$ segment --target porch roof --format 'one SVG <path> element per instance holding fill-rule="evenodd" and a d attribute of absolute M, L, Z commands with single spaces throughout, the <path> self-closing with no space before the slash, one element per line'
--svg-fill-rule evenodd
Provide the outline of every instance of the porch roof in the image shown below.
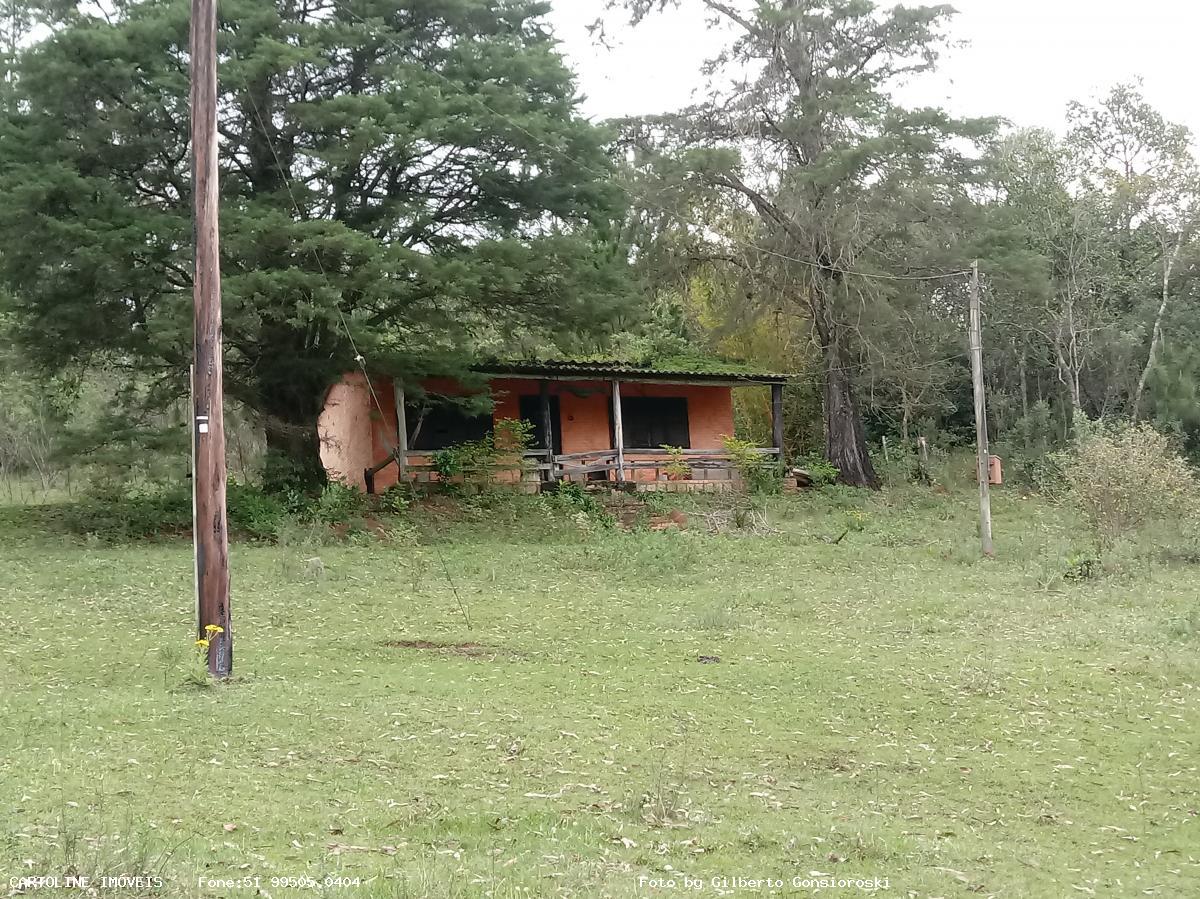
<path fill-rule="evenodd" d="M 485 375 L 552 380 L 616 380 L 632 382 L 737 386 L 752 384 L 784 384 L 792 378 L 789 374 L 754 371 L 735 363 L 713 362 L 704 361 L 695 367 L 667 364 L 661 366 L 639 365 L 616 361 L 555 360 L 551 361 L 494 362 L 473 365 L 473 370 Z"/>

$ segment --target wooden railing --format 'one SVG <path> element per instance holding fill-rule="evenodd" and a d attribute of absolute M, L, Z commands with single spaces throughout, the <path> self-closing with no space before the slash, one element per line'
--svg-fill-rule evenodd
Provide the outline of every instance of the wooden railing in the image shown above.
<path fill-rule="evenodd" d="M 508 472 L 516 479 L 544 482 L 589 478 L 595 473 L 603 473 L 607 476 L 600 480 L 641 480 L 635 473 L 641 471 L 654 471 L 652 481 L 667 475 L 667 469 L 682 460 L 688 467 L 692 480 L 710 480 L 703 476 L 717 471 L 732 473 L 736 468 L 732 456 L 724 450 L 685 449 L 670 453 L 660 448 L 626 448 L 619 452 L 612 448 L 572 453 L 554 454 L 545 449 L 527 450 L 520 460 L 501 461 L 491 468 L 492 478 Z M 392 464 L 399 464 L 403 480 L 425 482 L 438 480 L 432 450 L 395 451 L 364 472 L 367 492 L 374 493 L 375 474 Z M 771 447 L 755 449 L 760 455 L 780 457 L 780 449 Z M 480 475 L 480 469 L 464 470 L 465 475 Z"/>
<path fill-rule="evenodd" d="M 723 450 L 686 449 L 669 453 L 661 448 L 625 448 L 620 454 L 614 449 L 595 450 L 568 454 L 558 454 L 553 457 L 555 479 L 568 479 L 587 476 L 595 472 L 614 474 L 617 480 L 624 480 L 624 475 L 647 470 L 655 471 L 655 479 L 680 461 L 687 465 L 693 480 L 706 480 L 703 475 L 715 471 L 730 472 L 736 469 L 731 455 Z M 775 448 L 762 448 L 755 451 L 763 455 L 778 456 L 780 451 Z"/>
<path fill-rule="evenodd" d="M 432 482 L 440 479 L 433 457 L 437 450 L 417 450 L 401 451 L 397 449 L 387 455 L 379 462 L 364 471 L 364 479 L 367 493 L 375 493 L 375 476 L 390 465 L 397 464 L 400 470 L 398 480 L 405 481 Z M 550 480 L 552 473 L 552 465 L 548 460 L 549 452 L 543 449 L 523 451 L 519 463 L 516 458 L 502 459 L 487 469 L 491 477 L 501 479 L 497 477 L 509 472 L 515 480 L 530 476 L 539 481 Z M 463 475 L 474 476 L 482 474 L 484 469 L 476 467 L 464 467 Z"/>

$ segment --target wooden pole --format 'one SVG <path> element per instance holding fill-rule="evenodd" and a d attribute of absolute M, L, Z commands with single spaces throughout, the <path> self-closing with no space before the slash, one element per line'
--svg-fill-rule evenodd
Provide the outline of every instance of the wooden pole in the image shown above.
<path fill-rule="evenodd" d="M 540 404 L 543 432 L 543 448 L 545 452 L 545 460 L 548 467 L 544 471 L 542 481 L 551 482 L 556 480 L 554 468 L 555 463 L 554 454 L 554 428 L 548 380 L 542 379 L 539 384 Z"/>
<path fill-rule="evenodd" d="M 624 463 L 623 434 L 620 381 L 612 380 L 612 410 L 614 426 L 614 448 L 616 452 L 616 467 L 617 481 L 623 483 L 625 479 Z"/>
<path fill-rule="evenodd" d="M 199 637 L 208 640 L 208 668 L 213 677 L 226 677 L 232 672 L 233 650 L 229 589 L 228 541 L 226 511 L 226 467 L 224 430 L 218 212 L 217 82 L 216 61 L 216 0 L 192 0 L 190 44 L 191 74 L 191 122 L 195 250 L 194 277 L 194 369 L 192 390 L 195 451 L 194 487 L 196 494 L 194 523 Z"/>
<path fill-rule="evenodd" d="M 195 473 L 197 469 L 197 429 L 194 422 L 191 429 L 190 452 L 191 491 L 193 530 L 193 570 L 194 592 L 194 608 L 199 628 L 203 630 L 203 623 L 200 616 L 200 582 L 198 564 L 199 559 L 198 530 L 195 525 L 198 520 L 197 513 L 197 494 Z M 195 364 L 189 366 L 189 404 L 188 408 L 194 411 L 195 403 Z"/>
<path fill-rule="evenodd" d="M 784 423 L 783 414 L 783 384 L 771 384 L 771 401 L 772 435 L 773 446 L 779 451 L 779 462 L 783 462 Z"/>
<path fill-rule="evenodd" d="M 969 339 L 974 396 L 974 405 L 977 441 L 977 474 L 980 508 L 980 532 L 982 551 L 986 557 L 994 556 L 989 485 L 989 454 L 986 412 L 986 403 L 983 371 L 979 273 L 978 260 L 972 266 L 970 293 Z"/>
<path fill-rule="evenodd" d="M 407 461 L 408 441 L 405 394 L 402 383 L 399 379 L 395 379 L 393 383 L 394 391 L 394 405 L 397 422 L 396 458 L 398 466 L 398 483 L 403 484 L 407 482 Z"/>

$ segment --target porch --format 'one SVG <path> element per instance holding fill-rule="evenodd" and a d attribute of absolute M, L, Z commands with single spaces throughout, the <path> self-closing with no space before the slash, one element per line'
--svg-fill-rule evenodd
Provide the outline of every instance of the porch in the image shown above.
<path fill-rule="evenodd" d="M 609 363 L 564 362 L 560 363 L 493 365 L 481 370 L 494 405 L 491 414 L 469 416 L 452 405 L 431 411 L 428 400 L 414 400 L 401 382 L 372 383 L 383 413 L 371 415 L 370 464 L 360 468 L 360 485 L 368 492 L 378 492 L 395 483 L 428 484 L 441 480 L 433 455 L 439 450 L 483 435 L 501 420 L 521 418 L 529 423 L 535 443 L 519 458 L 513 456 L 491 474 L 491 480 L 521 484 L 531 491 L 563 481 L 636 490 L 717 491 L 730 489 L 739 482 L 738 468 L 722 440 L 734 431 L 732 390 L 741 387 L 762 387 L 761 401 L 770 407 L 772 445 L 754 450 L 766 458 L 779 459 L 783 438 L 782 390 L 786 375 L 754 373 L 735 369 L 707 372 L 655 369 Z M 426 382 L 410 393 L 449 395 L 470 393 L 456 384 Z M 344 467 L 342 480 L 359 480 Z"/>

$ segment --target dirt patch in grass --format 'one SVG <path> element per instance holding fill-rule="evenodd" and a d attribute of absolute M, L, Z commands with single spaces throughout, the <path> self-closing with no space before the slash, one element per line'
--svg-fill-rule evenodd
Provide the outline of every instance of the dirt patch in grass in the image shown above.
<path fill-rule="evenodd" d="M 389 648 L 432 651 L 450 655 L 458 655 L 470 657 L 482 657 L 513 656 L 516 654 L 510 651 L 473 642 L 453 643 L 424 640 L 393 640 L 383 643 Z"/>

